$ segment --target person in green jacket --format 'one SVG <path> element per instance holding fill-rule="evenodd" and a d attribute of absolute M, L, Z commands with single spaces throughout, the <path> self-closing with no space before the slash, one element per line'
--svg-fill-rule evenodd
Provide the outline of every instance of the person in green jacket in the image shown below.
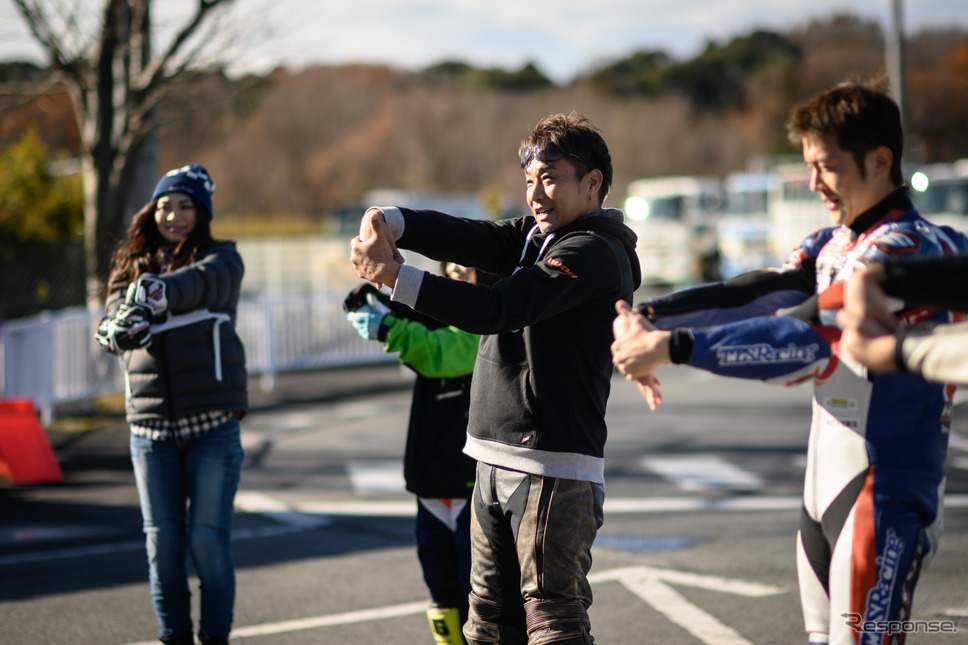
<path fill-rule="evenodd" d="M 434 605 L 426 612 L 436 643 L 463 644 L 461 626 L 466 619 L 470 589 L 470 500 L 475 479 L 476 461 L 463 453 L 469 408 L 471 376 L 478 348 L 479 337 L 420 314 L 406 306 L 390 302 L 390 298 L 368 283 L 351 292 L 344 303 L 348 318 L 363 338 L 383 342 L 386 352 L 399 352 L 399 361 L 416 372 L 404 458 L 404 476 L 407 490 L 417 496 L 415 535 L 418 557 Z M 456 279 L 476 283 L 476 270 L 442 262 L 442 273 Z"/>

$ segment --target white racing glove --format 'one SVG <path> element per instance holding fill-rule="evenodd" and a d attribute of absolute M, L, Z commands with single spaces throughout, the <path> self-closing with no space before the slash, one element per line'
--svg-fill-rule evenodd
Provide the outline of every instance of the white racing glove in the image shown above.
<path fill-rule="evenodd" d="M 143 275 L 129 285 L 126 293 L 125 302 L 128 306 L 141 306 L 147 310 L 151 321 L 157 322 L 164 319 L 168 307 L 165 283 L 156 277 L 148 275 Z"/>
<path fill-rule="evenodd" d="M 150 323 L 148 319 L 148 311 L 145 307 L 122 304 L 116 316 L 112 318 L 105 317 L 99 324 L 95 337 L 97 341 L 103 349 L 114 354 L 119 354 L 125 351 L 145 347 L 151 343 Z"/>
<path fill-rule="evenodd" d="M 376 311 L 369 305 L 362 305 L 357 311 L 351 311 L 346 313 L 347 318 L 352 324 L 358 333 L 363 339 L 370 340 L 377 340 L 381 341 L 385 340 L 385 331 L 381 329 L 386 313 L 382 311 Z"/>

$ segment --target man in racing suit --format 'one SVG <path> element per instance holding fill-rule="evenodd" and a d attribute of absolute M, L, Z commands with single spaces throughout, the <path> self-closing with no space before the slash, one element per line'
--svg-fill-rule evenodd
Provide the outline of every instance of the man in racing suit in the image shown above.
<path fill-rule="evenodd" d="M 810 643 L 863 644 L 904 642 L 902 622 L 908 618 L 919 570 L 929 561 L 940 533 L 940 514 L 949 423 L 951 389 L 911 374 L 895 373 L 872 376 L 840 349 L 836 313 L 841 308 L 844 282 L 857 267 L 893 256 L 937 255 L 968 248 L 964 235 L 928 223 L 914 209 L 900 181 L 900 112 L 885 94 L 866 84 L 848 82 L 831 89 L 795 110 L 790 126 L 791 139 L 799 141 L 811 172 L 810 189 L 820 194 L 838 226 L 822 229 L 806 239 L 781 269 L 747 274 L 723 283 L 698 287 L 643 303 L 635 313 L 626 303 L 618 303 L 613 360 L 624 374 L 638 383 L 652 406 L 662 399 L 653 372 L 663 362 L 688 364 L 721 375 L 791 384 L 814 380 L 815 390 L 797 553 L 798 575 L 805 626 Z M 897 314 L 903 325 L 925 320 L 948 321 L 949 312 L 905 305 Z"/>

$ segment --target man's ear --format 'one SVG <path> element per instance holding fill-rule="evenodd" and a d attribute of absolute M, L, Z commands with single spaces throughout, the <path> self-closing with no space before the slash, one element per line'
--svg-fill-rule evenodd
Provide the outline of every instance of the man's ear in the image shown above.
<path fill-rule="evenodd" d="M 603 175 L 599 169 L 593 169 L 586 174 L 584 180 L 589 182 L 590 193 L 597 198 L 598 193 L 603 181 Z"/>
<path fill-rule="evenodd" d="M 893 159 L 893 152 L 886 146 L 879 146 L 868 154 L 868 158 L 869 166 L 868 170 L 873 172 L 874 176 L 890 175 Z"/>

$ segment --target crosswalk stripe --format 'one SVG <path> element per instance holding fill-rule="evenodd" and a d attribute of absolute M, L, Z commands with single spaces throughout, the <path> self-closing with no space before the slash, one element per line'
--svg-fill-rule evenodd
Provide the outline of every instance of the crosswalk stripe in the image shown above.
<path fill-rule="evenodd" d="M 405 492 L 405 482 L 403 476 L 402 462 L 398 460 L 376 460 L 370 461 L 355 460 L 347 462 L 347 471 L 355 491 L 366 493 Z"/>
<path fill-rule="evenodd" d="M 716 489 L 739 490 L 756 490 L 764 487 L 764 481 L 755 474 L 739 467 L 718 455 L 698 454 L 699 455 L 648 457 L 641 462 L 644 467 L 672 481 L 684 490 L 701 490 Z"/>
<path fill-rule="evenodd" d="M 330 524 L 330 520 L 326 517 L 313 514 L 309 514 L 296 510 L 290 505 L 283 503 L 279 499 L 258 491 L 244 490 L 238 490 L 234 502 L 235 510 L 258 514 L 267 517 L 281 524 L 296 528 L 307 529 L 313 529 Z"/>
<path fill-rule="evenodd" d="M 957 433 L 951 432 L 949 436 L 949 450 L 953 450 L 968 451 L 968 438 Z"/>

